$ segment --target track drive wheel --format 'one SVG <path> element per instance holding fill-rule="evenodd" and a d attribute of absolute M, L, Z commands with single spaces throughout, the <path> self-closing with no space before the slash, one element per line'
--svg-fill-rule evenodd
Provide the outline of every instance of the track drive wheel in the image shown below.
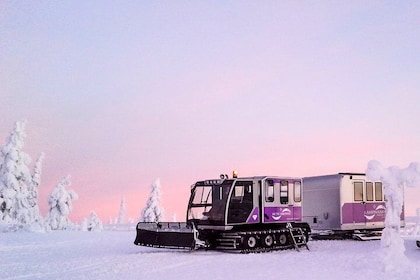
<path fill-rule="evenodd" d="M 274 239 L 272 235 L 269 234 L 265 236 L 263 240 L 265 247 L 272 247 L 274 243 Z"/>
<path fill-rule="evenodd" d="M 257 245 L 257 240 L 255 236 L 250 236 L 245 239 L 245 246 L 249 249 L 254 249 Z"/>
<path fill-rule="evenodd" d="M 279 244 L 283 246 L 287 244 L 288 240 L 287 234 L 285 233 L 281 233 L 279 236 Z"/>

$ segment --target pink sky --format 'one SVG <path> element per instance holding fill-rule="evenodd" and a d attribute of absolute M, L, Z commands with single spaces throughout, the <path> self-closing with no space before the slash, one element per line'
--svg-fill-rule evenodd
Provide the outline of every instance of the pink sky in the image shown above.
<path fill-rule="evenodd" d="M 191 183 L 237 169 L 242 176 L 265 175 L 306 176 L 350 172 L 364 172 L 370 159 L 380 160 L 384 166 L 395 165 L 403 168 L 413 161 L 420 161 L 420 135 L 418 127 L 420 96 L 420 29 L 420 4 L 415 1 L 394 2 L 374 1 L 324 1 L 320 4 L 291 1 L 219 1 L 213 2 L 167 1 L 156 3 L 137 1 L 122 3 L 103 1 L 46 3 L 15 1 L 0 4 L 0 145 L 4 144 L 16 120 L 27 119 L 25 150 L 35 162 L 38 153 L 45 152 L 41 189 L 41 208 L 46 213 L 48 194 L 65 175 L 71 174 L 72 187 L 81 198 L 74 203 L 73 219 L 80 220 L 94 210 L 105 221 L 117 215 L 121 198 L 126 197 L 128 216 L 137 219 L 147 199 L 151 185 L 156 178 L 161 178 L 164 207 L 168 220 L 175 214 L 181 221 L 184 217 Z M 406 195 L 407 213 L 413 216 L 420 203 L 420 190 L 407 190 Z"/>

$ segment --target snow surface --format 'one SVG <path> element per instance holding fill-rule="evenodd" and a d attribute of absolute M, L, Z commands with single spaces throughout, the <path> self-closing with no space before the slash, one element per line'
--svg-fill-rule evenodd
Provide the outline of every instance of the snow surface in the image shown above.
<path fill-rule="evenodd" d="M 406 248 L 404 253 L 408 260 L 407 264 L 392 271 L 385 272 L 382 261 L 383 253 L 379 241 L 355 241 L 351 240 L 329 241 L 309 241 L 310 252 L 304 249 L 300 251 L 290 250 L 256 254 L 243 254 L 212 251 L 192 251 L 142 247 L 134 245 L 135 229 L 128 231 L 110 231 L 94 232 L 72 231 L 54 231 L 46 233 L 18 232 L 0 233 L 0 279 L 165 279 L 198 279 L 202 280 L 235 279 L 356 279 L 420 279 L 420 250 L 412 239 L 403 241 Z"/>

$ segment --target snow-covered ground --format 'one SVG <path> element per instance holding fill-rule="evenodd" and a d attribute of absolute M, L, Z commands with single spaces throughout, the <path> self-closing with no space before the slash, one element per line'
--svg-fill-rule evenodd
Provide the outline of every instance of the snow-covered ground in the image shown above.
<path fill-rule="evenodd" d="M 384 271 L 380 241 L 368 241 L 364 242 L 348 240 L 334 241 L 309 241 L 310 252 L 303 249 L 299 252 L 291 250 L 257 254 L 244 254 L 209 251 L 194 251 L 162 249 L 135 246 L 133 242 L 135 237 L 135 230 L 130 231 L 111 231 L 93 232 L 71 231 L 55 231 L 47 233 L 16 232 L 0 233 L 0 279 L 166 279 L 209 279 L 213 280 L 222 279 L 355 279 L 420 279 L 420 250 L 412 240 L 405 240 L 407 264 L 392 271 Z"/>

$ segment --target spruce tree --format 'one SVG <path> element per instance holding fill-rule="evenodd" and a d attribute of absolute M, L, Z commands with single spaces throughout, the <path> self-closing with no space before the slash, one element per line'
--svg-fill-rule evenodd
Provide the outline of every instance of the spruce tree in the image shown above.
<path fill-rule="evenodd" d="M 48 203 L 50 207 L 46 222 L 49 229 L 54 230 L 64 230 L 69 228 L 72 224 L 68 217 L 72 209 L 72 202 L 78 199 L 77 194 L 72 190 L 68 190 L 65 188 L 71 185 L 69 174 L 68 176 L 64 177 L 60 183 L 56 187 L 52 192 L 48 200 Z"/>
<path fill-rule="evenodd" d="M 29 200 L 29 189 L 32 182 L 32 177 L 27 166 L 30 162 L 30 157 L 22 150 L 24 146 L 24 140 L 26 136 L 25 131 L 26 121 L 17 121 L 14 128 L 9 137 L 5 146 L 1 149 L 0 158 L 0 221 L 13 224 L 30 224 L 33 220 L 30 211 L 31 206 Z"/>
<path fill-rule="evenodd" d="M 43 162 L 44 157 L 44 153 L 41 153 L 38 158 L 35 164 L 34 169 L 32 176 L 31 184 L 29 186 L 28 199 L 29 207 L 30 205 L 29 211 L 31 219 L 33 222 L 37 223 L 41 222 L 42 218 L 40 212 L 38 202 L 39 187 L 41 183 L 42 162 Z"/>
<path fill-rule="evenodd" d="M 142 222 L 159 222 L 163 220 L 163 209 L 160 204 L 161 204 L 161 193 L 160 189 L 161 189 L 160 179 L 159 178 L 154 181 L 151 187 L 151 192 L 145 207 L 142 211 L 141 217 L 140 220 Z"/>
<path fill-rule="evenodd" d="M 124 196 L 121 201 L 118 216 L 116 222 L 116 224 L 125 224 L 126 222 L 126 204 Z"/>

